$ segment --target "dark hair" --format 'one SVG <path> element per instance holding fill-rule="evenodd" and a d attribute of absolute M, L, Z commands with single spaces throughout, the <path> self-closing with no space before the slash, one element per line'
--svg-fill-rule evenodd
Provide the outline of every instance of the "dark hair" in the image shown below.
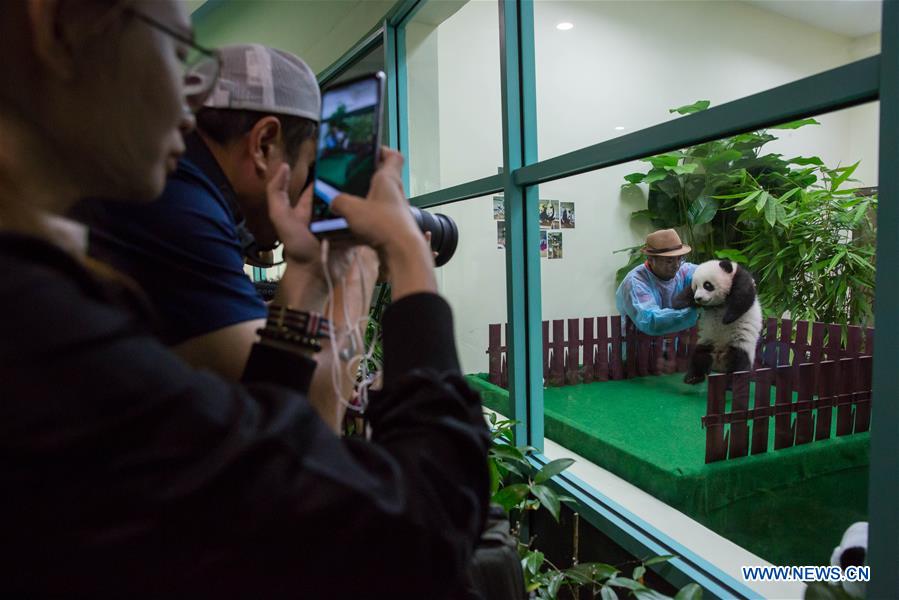
<path fill-rule="evenodd" d="M 285 142 L 285 152 L 291 165 L 297 160 L 301 144 L 308 139 L 314 138 L 318 131 L 318 123 L 309 119 L 296 116 L 267 113 L 248 110 L 242 110 L 202 108 L 196 116 L 197 129 L 221 145 L 227 144 L 243 136 L 250 131 L 259 120 L 268 116 L 275 116 L 281 124 L 283 138 Z"/>

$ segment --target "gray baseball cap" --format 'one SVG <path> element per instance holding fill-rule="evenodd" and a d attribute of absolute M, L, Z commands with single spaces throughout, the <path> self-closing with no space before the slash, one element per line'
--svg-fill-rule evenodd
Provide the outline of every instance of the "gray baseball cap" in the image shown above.
<path fill-rule="evenodd" d="M 219 80 L 202 106 L 221 109 L 250 110 L 268 113 L 298 116 L 319 122 L 321 109 L 321 94 L 315 75 L 306 63 L 293 54 L 257 44 L 223 46 L 218 49 L 222 62 Z"/>

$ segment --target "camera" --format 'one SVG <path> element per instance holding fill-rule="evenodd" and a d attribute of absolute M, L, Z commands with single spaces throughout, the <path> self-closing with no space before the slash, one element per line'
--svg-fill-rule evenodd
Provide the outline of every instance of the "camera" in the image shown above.
<path fill-rule="evenodd" d="M 449 262 L 456 250 L 458 242 L 458 229 L 456 223 L 446 215 L 438 213 L 432 213 L 416 207 L 409 207 L 416 222 L 423 233 L 430 232 L 431 236 L 431 249 L 436 253 L 435 264 L 438 268 Z"/>

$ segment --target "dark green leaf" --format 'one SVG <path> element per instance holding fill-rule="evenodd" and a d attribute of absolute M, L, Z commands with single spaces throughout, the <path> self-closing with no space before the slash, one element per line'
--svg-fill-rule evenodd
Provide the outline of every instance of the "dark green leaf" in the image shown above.
<path fill-rule="evenodd" d="M 762 213 L 767 203 L 771 197 L 766 191 L 761 191 L 756 202 L 755 209 L 758 213 Z"/>
<path fill-rule="evenodd" d="M 661 555 L 650 558 L 642 563 L 646 566 L 650 566 L 656 564 L 663 563 L 671 560 L 678 557 L 675 555 Z"/>
<path fill-rule="evenodd" d="M 544 561 L 544 553 L 534 550 L 530 550 L 522 562 L 522 564 L 525 570 L 532 574 L 536 574 Z"/>
<path fill-rule="evenodd" d="M 490 476 L 490 495 L 492 496 L 498 491 L 501 479 L 500 473 L 496 463 L 494 460 L 489 460 L 488 464 Z"/>
<path fill-rule="evenodd" d="M 632 574 L 632 580 L 639 581 L 644 575 L 647 569 L 642 565 L 638 565 L 634 570 Z"/>
<path fill-rule="evenodd" d="M 799 156 L 793 158 L 786 161 L 790 164 L 794 164 L 802 166 L 811 165 L 824 166 L 823 162 L 820 158 L 816 156 L 810 157 L 803 157 Z"/>
<path fill-rule="evenodd" d="M 601 582 L 619 573 L 618 569 L 611 565 L 603 563 L 582 563 L 565 570 L 565 574 L 575 582 L 581 584 L 586 584 L 594 582 Z"/>
<path fill-rule="evenodd" d="M 797 129 L 803 127 L 807 125 L 820 125 L 820 123 L 813 118 L 806 118 L 770 127 L 770 129 L 787 130 Z"/>
<path fill-rule="evenodd" d="M 561 572 L 557 572 L 552 575 L 549 585 L 547 587 L 548 597 L 553 599 L 557 598 L 559 590 L 564 580 L 564 576 Z"/>
<path fill-rule="evenodd" d="M 637 172 L 638 173 L 632 173 L 623 177 L 628 183 L 633 184 L 638 184 L 643 182 L 645 174 Z"/>
<path fill-rule="evenodd" d="M 782 195 L 779 199 L 782 202 L 784 202 L 797 193 L 801 191 L 801 188 L 796 187 L 787 192 Z"/>
<path fill-rule="evenodd" d="M 555 491 L 548 487 L 543 485 L 536 484 L 531 487 L 531 491 L 537 498 L 540 502 L 540 504 L 550 512 L 556 521 L 559 521 L 560 509 L 560 502 L 558 496 Z"/>
<path fill-rule="evenodd" d="M 577 500 L 574 498 L 570 496 L 562 494 L 563 495 L 559 495 L 559 499 L 560 501 L 570 505 L 577 505 Z"/>
<path fill-rule="evenodd" d="M 539 484 L 543 483 L 571 466 L 575 461 L 569 458 L 563 458 L 554 460 L 548 463 L 541 468 L 535 477 L 534 481 Z"/>
<path fill-rule="evenodd" d="M 618 600 L 618 596 L 612 588 L 608 586 L 603 586 L 600 591 L 600 596 L 601 600 Z"/>
<path fill-rule="evenodd" d="M 651 184 L 661 180 L 665 179 L 668 175 L 667 171 L 663 168 L 653 169 L 646 175 L 644 179 L 644 183 Z"/>
<path fill-rule="evenodd" d="M 702 596 L 702 589 L 697 583 L 690 583 L 681 588 L 675 596 L 675 600 L 701 600 Z"/>
<path fill-rule="evenodd" d="M 717 213 L 718 209 L 717 201 L 707 196 L 700 196 L 692 203 L 688 209 L 688 219 L 694 225 L 699 225 L 711 222 Z"/>
<path fill-rule="evenodd" d="M 831 190 L 834 191 L 838 189 L 840 185 L 850 178 L 861 162 L 859 161 L 846 167 L 838 168 L 831 171 L 832 176 L 831 181 Z"/>
<path fill-rule="evenodd" d="M 528 484 L 519 483 L 504 487 L 494 494 L 491 501 L 499 504 L 507 511 L 518 505 L 521 501 L 525 499 L 529 490 Z"/>
<path fill-rule="evenodd" d="M 631 590 L 635 590 L 639 589 L 643 586 L 639 583 L 630 579 L 622 577 L 613 577 L 608 580 L 607 584 L 613 586 L 626 588 Z"/>
<path fill-rule="evenodd" d="M 632 591 L 633 593 L 638 600 L 671 600 L 671 598 L 654 590 L 647 588 L 643 588 Z"/>
<path fill-rule="evenodd" d="M 526 461 L 525 460 L 524 454 L 517 448 L 513 446 L 505 444 L 495 444 L 490 450 L 490 454 L 501 458 L 518 462 Z"/>
<path fill-rule="evenodd" d="M 776 202 L 773 197 L 768 196 L 769 201 L 765 204 L 764 209 L 765 219 L 769 225 L 773 227 L 777 221 Z"/>
<path fill-rule="evenodd" d="M 711 104 L 709 100 L 700 100 L 692 104 L 670 109 L 669 108 L 669 113 L 677 113 L 684 115 L 699 112 L 707 109 Z"/>
<path fill-rule="evenodd" d="M 738 250 L 732 249 L 723 249 L 715 251 L 716 258 L 728 260 L 743 264 L 747 264 L 749 260 L 745 255 Z"/>

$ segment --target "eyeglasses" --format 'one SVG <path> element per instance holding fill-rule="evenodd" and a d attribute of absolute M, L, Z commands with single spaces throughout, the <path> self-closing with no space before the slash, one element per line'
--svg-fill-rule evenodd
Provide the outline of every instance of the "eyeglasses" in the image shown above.
<path fill-rule="evenodd" d="M 153 28 L 166 34 L 190 48 L 188 56 L 182 60 L 183 72 L 183 93 L 187 107 L 194 113 L 198 112 L 212 91 L 219 77 L 222 66 L 222 59 L 217 51 L 200 46 L 187 36 L 158 21 L 129 7 L 126 12 Z"/>

